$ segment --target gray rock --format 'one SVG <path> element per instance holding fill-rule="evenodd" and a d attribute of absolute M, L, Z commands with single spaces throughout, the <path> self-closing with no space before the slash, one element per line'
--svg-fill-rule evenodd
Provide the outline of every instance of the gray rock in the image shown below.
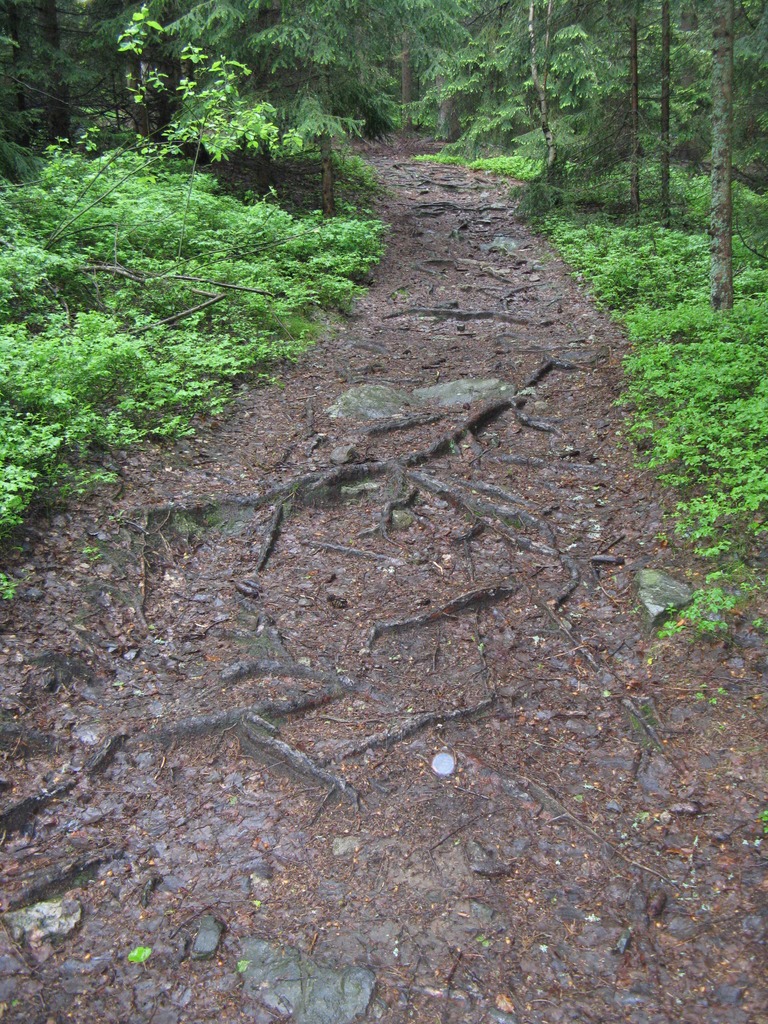
<path fill-rule="evenodd" d="M 645 610 L 650 625 L 657 625 L 669 611 L 686 607 L 692 600 L 693 590 L 685 584 L 675 579 L 663 571 L 644 568 L 637 573 L 636 582 L 638 597 Z"/>
<path fill-rule="evenodd" d="M 401 412 L 412 404 L 411 397 L 407 392 L 384 385 L 369 384 L 353 388 L 339 396 L 336 402 L 327 409 L 328 415 L 335 418 L 344 417 L 359 419 L 374 419 L 391 417 Z"/>
<path fill-rule="evenodd" d="M 198 928 L 191 951 L 191 958 L 198 960 L 208 959 L 215 954 L 224 931 L 224 924 L 210 914 L 205 914 L 199 919 Z"/>
<path fill-rule="evenodd" d="M 355 853 L 361 848 L 361 840 L 359 836 L 338 836 L 333 839 L 332 848 L 333 855 L 339 857 L 345 857 Z"/>
<path fill-rule="evenodd" d="M 360 457 L 357 449 L 352 445 L 341 445 L 332 450 L 329 457 L 332 465 L 342 465 L 356 461 Z"/>
<path fill-rule="evenodd" d="M 393 509 L 391 517 L 391 525 L 394 530 L 402 530 L 407 529 L 415 523 L 415 517 L 411 512 L 406 509 Z"/>
<path fill-rule="evenodd" d="M 485 399 L 513 397 L 516 393 L 513 386 L 497 378 L 466 378 L 458 380 L 445 382 L 425 388 L 419 388 L 414 391 L 414 398 L 421 402 L 431 402 L 443 407 L 467 404 L 479 399 Z"/>
<path fill-rule="evenodd" d="M 38 942 L 51 939 L 64 938 L 76 928 L 82 919 L 82 905 L 76 900 L 63 898 L 38 903 L 17 911 L 10 912 L 3 915 L 3 920 L 15 942 L 24 940 Z"/>
<path fill-rule="evenodd" d="M 496 235 L 490 244 L 481 245 L 481 249 L 486 252 L 497 252 L 509 254 L 514 253 L 521 245 L 521 241 L 510 236 Z"/>
<path fill-rule="evenodd" d="M 249 962 L 244 973 L 244 993 L 279 1014 L 288 1015 L 295 1024 L 349 1024 L 366 1012 L 371 999 L 375 983 L 375 975 L 365 968 L 355 967 L 333 968 L 321 966 L 314 960 L 296 949 L 253 939 L 243 943 L 243 959 Z"/>

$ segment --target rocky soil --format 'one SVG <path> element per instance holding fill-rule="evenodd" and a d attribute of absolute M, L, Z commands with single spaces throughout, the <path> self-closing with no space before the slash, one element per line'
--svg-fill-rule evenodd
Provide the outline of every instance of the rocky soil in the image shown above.
<path fill-rule="evenodd" d="M 385 187 L 379 213 L 391 226 L 388 251 L 365 298 L 272 387 L 243 386 L 227 417 L 200 423 L 195 437 L 173 448 L 118 454 L 122 486 L 28 525 L 11 567 L 23 580 L 18 599 L 2 609 L 2 902 L 0 1020 L 31 1022 L 382 1022 L 733 1024 L 767 1023 L 768 846 L 758 814 L 768 805 L 765 645 L 745 620 L 727 645 L 661 641 L 649 629 L 635 590 L 638 571 L 653 568 L 696 583 L 692 557 L 665 541 L 659 495 L 622 439 L 623 411 L 616 406 L 625 341 L 545 244 L 516 219 L 507 189 L 480 172 L 422 165 L 380 147 L 368 154 Z"/>

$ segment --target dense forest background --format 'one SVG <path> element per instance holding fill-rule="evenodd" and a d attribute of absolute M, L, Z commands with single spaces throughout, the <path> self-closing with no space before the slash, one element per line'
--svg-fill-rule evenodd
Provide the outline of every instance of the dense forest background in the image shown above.
<path fill-rule="evenodd" d="M 7 0 L 1 7 L 0 198 L 0 529 L 7 537 L 34 502 L 110 475 L 108 452 L 150 436 L 174 438 L 190 430 L 193 415 L 222 406 L 236 377 L 293 356 L 312 340 L 316 309 L 347 306 L 381 251 L 381 228 L 365 207 L 374 187 L 369 171 L 347 153 L 348 140 L 407 130 L 446 140 L 439 158 L 466 162 L 513 177 L 519 212 L 545 231 L 602 303 L 623 320 L 636 346 L 627 366 L 632 440 L 677 491 L 677 526 L 701 551 L 729 559 L 742 591 L 757 585 L 768 503 L 768 199 L 768 5 L 762 0 L 538 0 L 498 3 L 481 0 L 269 0 L 131 5 L 111 0 Z M 316 166 L 315 211 L 286 210 L 280 191 L 298 161 Z M 249 187 L 232 196 L 204 167 L 247 153 Z M 706 599 L 722 606 L 737 598 L 717 585 Z"/>

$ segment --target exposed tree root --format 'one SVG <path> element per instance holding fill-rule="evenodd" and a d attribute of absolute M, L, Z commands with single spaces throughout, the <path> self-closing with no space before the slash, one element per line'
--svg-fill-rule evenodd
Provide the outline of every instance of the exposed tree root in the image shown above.
<path fill-rule="evenodd" d="M 356 557 L 382 562 L 387 564 L 401 566 L 405 564 L 404 560 L 376 552 L 359 549 L 343 545 L 317 541 L 303 541 L 302 543 L 306 546 Z"/>
<path fill-rule="evenodd" d="M 556 369 L 567 371 L 583 370 L 585 368 L 577 363 L 557 358 L 550 358 L 537 368 L 531 376 L 525 381 L 520 390 L 535 386 L 547 375 Z"/>
<path fill-rule="evenodd" d="M 268 526 L 258 554 L 254 568 L 254 571 L 258 573 L 265 565 L 277 541 L 284 514 L 284 503 L 280 502 L 276 507 Z"/>
<path fill-rule="evenodd" d="M 442 724 L 476 716 L 492 707 L 496 699 L 495 694 L 471 707 L 458 709 L 447 712 L 429 712 L 412 716 L 409 720 L 396 727 L 370 734 L 361 740 L 347 745 L 328 757 L 323 759 L 322 763 L 339 760 L 362 753 L 368 750 L 383 747 L 389 748 L 420 731 L 433 725 Z"/>
<path fill-rule="evenodd" d="M 62 861 L 41 871 L 36 871 L 9 902 L 5 909 L 12 910 L 40 901 L 54 898 L 77 886 L 82 886 L 94 877 L 99 867 L 124 857 L 124 851 L 116 848 L 107 848 L 100 851 L 89 853 L 75 860 Z"/>
<path fill-rule="evenodd" d="M 503 600 L 519 590 L 519 583 L 502 582 L 495 586 L 476 589 L 461 595 L 444 605 L 421 615 L 399 620 L 375 622 L 370 631 L 366 647 L 369 652 L 377 638 L 386 633 L 398 633 L 428 625 L 442 618 L 454 615 L 468 608 L 481 606 Z"/>
<path fill-rule="evenodd" d="M 342 778 L 317 764 L 307 755 L 272 735 L 265 732 L 261 723 L 248 715 L 244 715 L 239 726 L 239 738 L 243 753 L 267 763 L 270 768 L 270 758 L 279 761 L 302 776 L 310 778 L 340 793 L 358 809 L 360 808 L 360 797 L 356 790 Z"/>
<path fill-rule="evenodd" d="M 74 778 L 58 784 L 49 790 L 42 791 L 36 795 L 27 797 L 11 805 L 0 816 L 0 837 L 4 838 L 8 835 L 23 830 L 39 811 L 55 800 L 69 793 L 76 785 L 79 780 Z"/>
<path fill-rule="evenodd" d="M 391 432 L 399 431 L 432 424 L 446 417 L 443 413 L 425 413 L 406 417 L 393 417 L 376 421 L 370 425 L 363 428 L 361 433 L 370 436 L 375 436 Z"/>
<path fill-rule="evenodd" d="M 406 455 L 397 461 L 406 466 L 411 467 L 423 464 L 448 452 L 467 433 L 474 433 L 507 410 L 513 407 L 515 401 L 506 398 L 491 401 L 487 403 L 474 413 L 464 419 L 455 428 L 441 436 L 426 449 Z"/>
<path fill-rule="evenodd" d="M 440 320 L 456 320 L 462 322 L 468 322 L 490 320 L 497 320 L 502 322 L 520 325 L 545 326 L 553 321 L 544 321 L 538 322 L 531 319 L 499 310 L 487 310 L 473 311 L 461 310 L 448 307 L 410 307 L 388 315 L 385 319 L 392 319 L 405 316 L 415 316 L 430 317 Z"/>
<path fill-rule="evenodd" d="M 505 523 L 510 522 L 521 527 L 535 530 L 550 541 L 552 546 L 539 545 L 534 549 L 543 554 L 552 555 L 558 554 L 554 546 L 554 534 L 550 525 L 533 516 L 519 505 L 520 500 L 512 495 L 507 496 L 515 503 L 503 505 L 491 502 L 470 493 L 475 486 L 470 483 L 447 482 L 412 470 L 407 476 L 420 488 L 435 494 L 474 516 L 479 517 L 486 516 Z M 496 489 L 496 494 L 500 495 L 505 493 L 500 489 Z"/>
<path fill-rule="evenodd" d="M 520 409 L 516 409 L 514 414 L 519 423 L 524 426 L 538 431 L 553 434 L 559 434 L 561 433 L 557 427 L 548 421 L 537 419 L 530 417 Z"/>

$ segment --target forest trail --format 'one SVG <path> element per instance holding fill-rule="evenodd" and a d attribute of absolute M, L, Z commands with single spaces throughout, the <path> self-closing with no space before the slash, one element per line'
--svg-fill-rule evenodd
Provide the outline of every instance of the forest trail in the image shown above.
<path fill-rule="evenodd" d="M 768 1022 L 764 940 L 768 931 L 766 863 L 754 810 L 766 803 L 765 650 L 659 642 L 645 630 L 633 586 L 639 568 L 682 572 L 677 553 L 658 537 L 663 522 L 652 483 L 621 444 L 622 412 L 615 406 L 625 339 L 569 276 L 549 247 L 516 219 L 505 188 L 481 172 L 413 163 L 379 146 L 368 154 L 386 189 L 379 213 L 392 226 L 388 251 L 366 296 L 274 386 L 242 389 L 229 412 L 177 447 L 125 456 L 121 491 L 30 526 L 21 559 L 29 581 L 3 622 L 3 910 L 64 894 L 83 908 L 80 925 L 56 945 L 37 935 L 24 945 L 0 930 L 0 1019 L 29 1022 L 76 1020 L 158 1024 L 353 1020 L 543 1024 L 616 1020 L 648 1024 Z M 374 385 L 378 418 L 328 413 L 349 390 Z M 469 378 L 481 381 L 470 394 L 415 391 Z M 438 753 L 449 753 L 456 770 L 441 777 L 431 765 Z M 152 948 L 145 964 L 127 961 L 135 947 Z M 317 964 L 332 993 L 320 1000 Z M 303 952 L 277 957 L 277 943 Z"/>

